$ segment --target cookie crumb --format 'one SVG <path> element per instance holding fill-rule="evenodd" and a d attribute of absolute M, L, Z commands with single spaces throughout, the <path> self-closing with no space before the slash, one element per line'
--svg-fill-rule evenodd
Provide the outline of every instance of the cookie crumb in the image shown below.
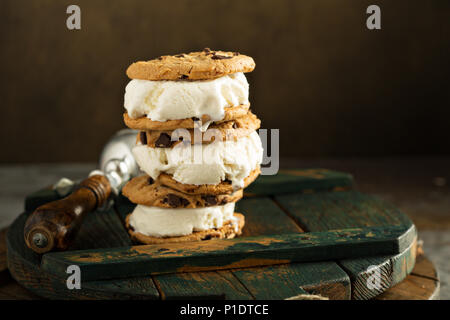
<path fill-rule="evenodd" d="M 212 59 L 217 60 L 230 59 L 233 57 L 229 56 L 226 56 L 214 54 L 211 58 Z"/>

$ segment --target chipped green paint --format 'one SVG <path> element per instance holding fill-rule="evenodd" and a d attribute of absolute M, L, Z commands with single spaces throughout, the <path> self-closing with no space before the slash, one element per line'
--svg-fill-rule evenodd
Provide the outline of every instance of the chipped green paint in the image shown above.
<path fill-rule="evenodd" d="M 120 196 L 115 203 L 117 215 L 97 213 L 88 216 L 74 245 L 67 254 L 74 253 L 82 267 L 84 277 L 82 290 L 67 292 L 65 266 L 71 260 L 52 260 L 53 253 L 39 257 L 24 247 L 22 231 L 25 216 L 19 217 L 12 226 L 13 232 L 8 235 L 8 261 L 12 274 L 21 284 L 40 295 L 52 298 L 158 298 L 168 299 L 181 297 L 230 298 L 236 299 L 269 298 L 286 298 L 302 292 L 316 293 L 336 299 L 357 299 L 367 299 L 377 294 L 364 288 L 367 265 L 379 265 L 383 271 L 383 291 L 406 276 L 410 272 L 415 260 L 413 249 L 416 232 L 414 225 L 395 207 L 376 198 L 356 192 L 348 191 L 353 185 L 352 175 L 323 169 L 281 171 L 277 176 L 260 176 L 247 190 L 258 197 L 245 198 L 238 202 L 237 210 L 246 214 L 246 225 L 242 237 L 234 240 L 214 240 L 202 242 L 210 246 L 215 243 L 219 246 L 210 250 L 196 245 L 190 249 L 191 255 L 186 256 L 183 248 L 164 250 L 166 245 L 159 245 L 160 252 L 156 254 L 157 258 L 150 264 L 155 253 L 144 246 L 132 246 L 129 238 L 118 218 L 130 212 L 135 206 Z M 30 195 L 26 200 L 27 211 L 58 197 L 52 190 L 46 189 Z M 289 247 L 289 234 L 299 234 L 303 230 L 308 231 Z M 332 235 L 337 231 L 341 233 L 328 241 L 324 234 Z M 274 235 L 287 236 L 283 241 L 276 242 Z M 232 245 L 219 245 L 218 241 L 231 241 Z M 261 242 L 252 236 L 264 236 L 265 242 Z M 166 274 L 188 270 L 200 272 Z M 402 253 L 394 255 L 380 252 L 398 252 L 404 249 Z M 221 268 L 233 268 L 220 271 L 204 271 Z M 89 252 L 103 252 L 91 256 Z M 357 258 L 337 259 L 344 256 Z M 389 232 L 383 232 L 381 228 L 387 228 Z M 91 281 L 84 279 L 105 279 Z M 239 242 L 240 238 L 249 242 Z M 325 260 L 321 262 L 303 262 Z"/>
<path fill-rule="evenodd" d="M 253 261 L 253 266 L 261 265 L 284 263 L 288 261 L 294 262 L 321 261 L 381 254 L 395 254 L 400 252 L 404 249 L 398 241 L 399 237 L 406 231 L 400 227 L 372 227 L 370 228 L 356 228 L 309 233 L 297 233 L 267 236 L 238 238 L 229 240 L 213 240 L 201 242 L 181 243 L 174 243 L 163 245 L 147 245 L 117 248 L 63 252 L 54 252 L 46 254 L 42 257 L 42 270 L 61 276 L 65 274 L 67 266 L 75 264 L 80 266 L 83 281 L 113 278 L 132 277 L 186 271 L 222 269 L 245 266 L 252 266 L 248 261 Z M 265 263 L 258 263 L 258 259 L 266 259 Z M 367 237 L 368 232 L 373 235 Z"/>
<path fill-rule="evenodd" d="M 370 299 L 382 293 L 405 278 L 412 270 L 415 260 L 415 243 L 417 236 L 416 228 L 408 217 L 401 212 L 393 205 L 374 196 L 368 195 L 355 191 L 346 192 L 305 195 L 298 197 L 290 195 L 283 195 L 275 197 L 281 206 L 285 208 L 295 220 L 309 231 L 321 231 L 352 226 L 366 227 L 371 226 L 396 226 L 404 228 L 405 232 L 399 237 L 398 242 L 403 249 L 401 253 L 394 256 L 388 256 L 384 255 L 341 260 L 337 262 L 349 274 L 352 284 L 352 299 Z M 372 273 L 368 271 L 370 266 L 377 266 L 380 271 L 380 287 L 375 289 L 369 289 L 367 285 L 367 279 Z M 365 236 L 377 237 L 369 232 Z"/>

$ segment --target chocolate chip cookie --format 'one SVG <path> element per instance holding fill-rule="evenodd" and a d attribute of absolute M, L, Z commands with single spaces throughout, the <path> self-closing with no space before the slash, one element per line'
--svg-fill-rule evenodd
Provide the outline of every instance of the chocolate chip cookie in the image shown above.
<path fill-rule="evenodd" d="M 216 51 L 206 48 L 202 51 L 198 52 L 192 52 L 187 54 L 165 55 L 149 61 L 139 61 L 134 63 L 129 66 L 126 72 L 127 76 L 131 79 L 154 80 L 152 81 L 163 80 L 203 80 L 212 79 L 239 72 L 250 72 L 254 70 L 255 66 L 255 62 L 251 57 L 235 52 Z"/>
<path fill-rule="evenodd" d="M 131 202 L 142 205 L 166 208 L 197 208 L 222 205 L 231 202 L 235 202 L 241 199 L 243 195 L 243 190 L 241 189 L 229 194 L 187 194 L 177 190 L 173 189 L 161 184 L 159 177 L 156 181 L 147 175 L 142 175 L 131 180 L 126 184 L 122 190 L 123 195 L 127 197 Z"/>
<path fill-rule="evenodd" d="M 197 143 L 207 144 L 213 142 L 217 139 L 220 141 L 225 141 L 236 140 L 242 137 L 246 137 L 259 128 L 261 122 L 250 110 L 246 116 L 241 117 L 234 120 L 211 124 L 206 133 L 198 132 L 196 133 L 200 136 Z M 194 145 L 194 129 L 187 129 L 189 134 L 188 136 L 180 134 L 176 135 L 178 132 L 174 135 L 174 130 L 161 130 L 140 131 L 137 137 L 137 142 L 155 148 L 167 148 L 172 147 L 183 141 Z M 176 137 L 179 139 L 172 142 L 172 136 Z"/>

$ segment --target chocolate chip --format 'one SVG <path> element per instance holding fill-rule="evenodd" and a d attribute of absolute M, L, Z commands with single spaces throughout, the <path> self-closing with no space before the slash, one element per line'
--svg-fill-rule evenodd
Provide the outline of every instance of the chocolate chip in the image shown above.
<path fill-rule="evenodd" d="M 143 145 L 146 145 L 147 143 L 147 137 L 146 132 L 141 131 L 140 134 L 140 140 Z"/>
<path fill-rule="evenodd" d="M 227 179 L 226 178 L 223 182 L 227 184 L 231 184 L 233 182 L 231 180 Z"/>
<path fill-rule="evenodd" d="M 205 235 L 202 240 L 211 240 L 212 238 L 212 236 L 210 235 Z"/>
<path fill-rule="evenodd" d="M 162 148 L 167 148 L 171 146 L 172 144 L 171 137 L 166 133 L 161 133 L 156 142 L 155 143 L 155 147 Z"/>
<path fill-rule="evenodd" d="M 180 58 L 184 57 L 184 54 L 177 54 L 179 55 L 175 55 L 175 57 Z"/>
<path fill-rule="evenodd" d="M 167 199 L 169 205 L 174 208 L 182 206 L 183 207 L 187 207 L 185 206 L 189 205 L 189 201 L 182 197 L 178 196 L 174 194 L 168 194 Z"/>
<path fill-rule="evenodd" d="M 189 76 L 188 75 L 184 75 L 184 74 L 180 76 L 179 79 L 188 79 Z"/>
<path fill-rule="evenodd" d="M 215 60 L 229 59 L 233 58 L 231 56 L 227 56 L 219 55 L 214 54 L 211 58 Z"/>
<path fill-rule="evenodd" d="M 147 181 L 149 185 L 153 184 L 154 183 L 154 179 L 151 177 L 149 177 Z"/>
<path fill-rule="evenodd" d="M 209 48 L 206 48 L 202 51 L 204 51 L 206 55 L 210 55 L 215 54 L 215 51 L 213 51 Z"/>
<path fill-rule="evenodd" d="M 235 121 L 232 126 L 234 128 L 232 129 L 237 129 L 238 127 L 237 123 Z"/>
<path fill-rule="evenodd" d="M 238 52 L 234 52 L 233 55 L 236 56 L 240 55 L 240 53 Z"/>
<path fill-rule="evenodd" d="M 184 138 L 181 136 L 179 137 L 179 141 L 183 141 Z"/>
<path fill-rule="evenodd" d="M 199 121 L 200 119 L 196 117 L 192 117 L 192 120 L 195 121 Z"/>
<path fill-rule="evenodd" d="M 210 195 L 206 195 L 202 196 L 202 197 L 206 203 L 207 206 L 213 206 L 217 204 L 217 201 L 216 196 Z"/>

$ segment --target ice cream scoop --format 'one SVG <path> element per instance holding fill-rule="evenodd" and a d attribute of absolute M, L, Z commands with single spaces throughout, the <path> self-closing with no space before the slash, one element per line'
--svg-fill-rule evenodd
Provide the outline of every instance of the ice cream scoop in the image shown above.
<path fill-rule="evenodd" d="M 36 209 L 27 219 L 24 229 L 24 236 L 26 245 L 37 253 L 43 253 L 54 250 L 66 250 L 76 236 L 86 214 L 108 205 L 112 198 L 111 196 L 117 194 L 128 181 L 140 172 L 131 152 L 131 148 L 135 145 L 136 130 L 125 129 L 118 132 L 108 141 L 103 150 L 100 157 L 99 169 L 90 173 L 89 177 L 76 186 L 75 191 L 65 198 L 44 204 Z"/>

